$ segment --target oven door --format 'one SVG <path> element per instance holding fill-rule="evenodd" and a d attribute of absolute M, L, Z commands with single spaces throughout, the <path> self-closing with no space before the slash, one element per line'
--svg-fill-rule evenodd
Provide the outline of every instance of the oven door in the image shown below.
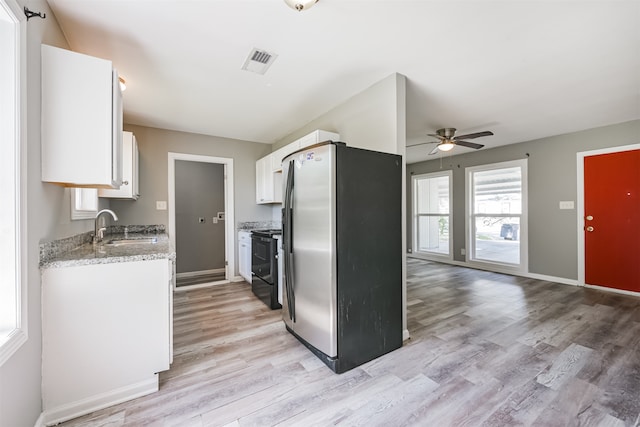
<path fill-rule="evenodd" d="M 271 237 L 266 237 L 254 235 L 252 237 L 252 292 L 271 309 L 278 309 L 282 307 L 278 300 L 278 292 L 277 279 L 278 275 L 277 260 L 277 240 Z"/>
<path fill-rule="evenodd" d="M 261 279 L 269 284 L 274 284 L 274 277 L 272 270 L 275 258 L 274 247 L 275 238 L 252 235 L 252 275 L 256 278 Z"/>

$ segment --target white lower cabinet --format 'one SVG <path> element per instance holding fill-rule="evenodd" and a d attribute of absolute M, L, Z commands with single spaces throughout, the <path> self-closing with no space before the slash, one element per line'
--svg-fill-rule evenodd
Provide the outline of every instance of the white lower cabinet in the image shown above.
<path fill-rule="evenodd" d="M 238 231 L 239 262 L 239 272 L 242 277 L 250 284 L 252 280 L 251 267 L 251 232 L 245 231 Z"/>
<path fill-rule="evenodd" d="M 172 357 L 171 345 L 172 301 L 171 276 L 173 269 L 172 261 L 166 259 L 50 268 L 42 270 L 42 377 L 44 418 L 47 425 L 76 417 L 127 400 L 158 391 L 158 372 L 168 370 Z"/>

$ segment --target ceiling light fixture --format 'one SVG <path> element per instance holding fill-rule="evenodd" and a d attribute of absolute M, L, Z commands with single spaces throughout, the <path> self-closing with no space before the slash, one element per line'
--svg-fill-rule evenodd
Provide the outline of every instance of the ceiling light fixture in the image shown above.
<path fill-rule="evenodd" d="M 126 89 L 126 82 L 123 78 L 119 76 L 118 78 L 120 86 L 121 91 L 124 92 Z"/>
<path fill-rule="evenodd" d="M 450 141 L 446 140 L 437 146 L 440 151 L 449 151 L 453 149 L 454 148 L 454 144 Z"/>
<path fill-rule="evenodd" d="M 286 4 L 290 7 L 295 10 L 300 11 L 306 10 L 310 8 L 320 0 L 284 0 Z"/>

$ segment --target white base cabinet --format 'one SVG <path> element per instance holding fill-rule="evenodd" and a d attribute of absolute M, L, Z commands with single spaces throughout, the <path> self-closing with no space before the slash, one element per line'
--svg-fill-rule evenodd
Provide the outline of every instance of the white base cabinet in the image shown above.
<path fill-rule="evenodd" d="M 76 417 L 124 401 L 158 391 L 158 372 L 169 369 L 172 356 L 171 346 L 172 298 L 171 276 L 173 267 L 170 259 L 50 268 L 42 270 L 42 365 L 43 411 L 47 425 Z"/>
<path fill-rule="evenodd" d="M 98 193 L 99 197 L 107 198 L 128 199 L 137 200 L 139 197 L 139 176 L 138 167 L 139 161 L 138 157 L 139 155 L 137 141 L 133 133 L 125 131 L 123 134 L 123 169 L 122 184 L 119 189 L 99 189 Z"/>
<path fill-rule="evenodd" d="M 239 273 L 248 283 L 252 283 L 251 260 L 252 253 L 251 250 L 251 232 L 245 231 L 238 231 L 239 264 Z"/>

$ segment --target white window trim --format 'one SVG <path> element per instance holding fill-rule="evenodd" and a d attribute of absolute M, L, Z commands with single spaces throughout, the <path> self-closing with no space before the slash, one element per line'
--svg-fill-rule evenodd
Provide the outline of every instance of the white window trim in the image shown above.
<path fill-rule="evenodd" d="M 16 226 L 16 238 L 17 326 L 0 345 L 0 367 L 28 340 L 27 287 L 27 225 L 26 192 L 27 185 L 26 173 L 27 169 L 26 98 L 26 84 L 27 80 L 26 65 L 26 18 L 20 6 L 15 0 L 0 0 L 0 5 L 7 13 L 14 22 L 15 32 L 16 66 L 15 71 L 16 81 L 14 126 L 13 130 L 16 153 L 16 196 L 15 203 L 17 207 Z"/>
<path fill-rule="evenodd" d="M 98 190 L 91 188 L 70 188 L 71 212 L 71 219 L 76 220 L 95 219 L 98 211 Z M 78 198 L 86 197 L 90 197 L 89 192 L 95 192 L 95 203 L 96 209 L 76 209 L 76 202 Z"/>
<path fill-rule="evenodd" d="M 488 164 L 465 168 L 465 198 L 466 202 L 465 207 L 465 239 L 468 250 L 466 251 L 465 262 L 471 266 L 498 272 L 513 273 L 528 273 L 528 183 L 527 158 L 517 160 Z M 519 265 L 473 259 L 470 257 L 475 254 L 475 236 L 472 235 L 473 226 L 472 222 L 475 218 L 473 215 L 472 173 L 474 172 L 507 168 L 520 167 L 522 174 L 522 212 L 520 216 L 521 221 L 519 230 L 520 252 L 520 265 Z M 512 213 L 504 216 L 514 216 Z"/>
<path fill-rule="evenodd" d="M 452 170 L 441 171 L 417 175 L 412 176 L 412 236 L 412 242 L 413 254 L 425 259 L 440 261 L 453 261 L 453 177 Z M 425 179 L 442 177 L 447 176 L 449 180 L 449 251 L 448 255 L 431 252 L 420 251 L 418 247 L 418 240 L 417 236 L 418 230 L 418 225 L 417 186 L 416 184 L 419 179 Z"/>

